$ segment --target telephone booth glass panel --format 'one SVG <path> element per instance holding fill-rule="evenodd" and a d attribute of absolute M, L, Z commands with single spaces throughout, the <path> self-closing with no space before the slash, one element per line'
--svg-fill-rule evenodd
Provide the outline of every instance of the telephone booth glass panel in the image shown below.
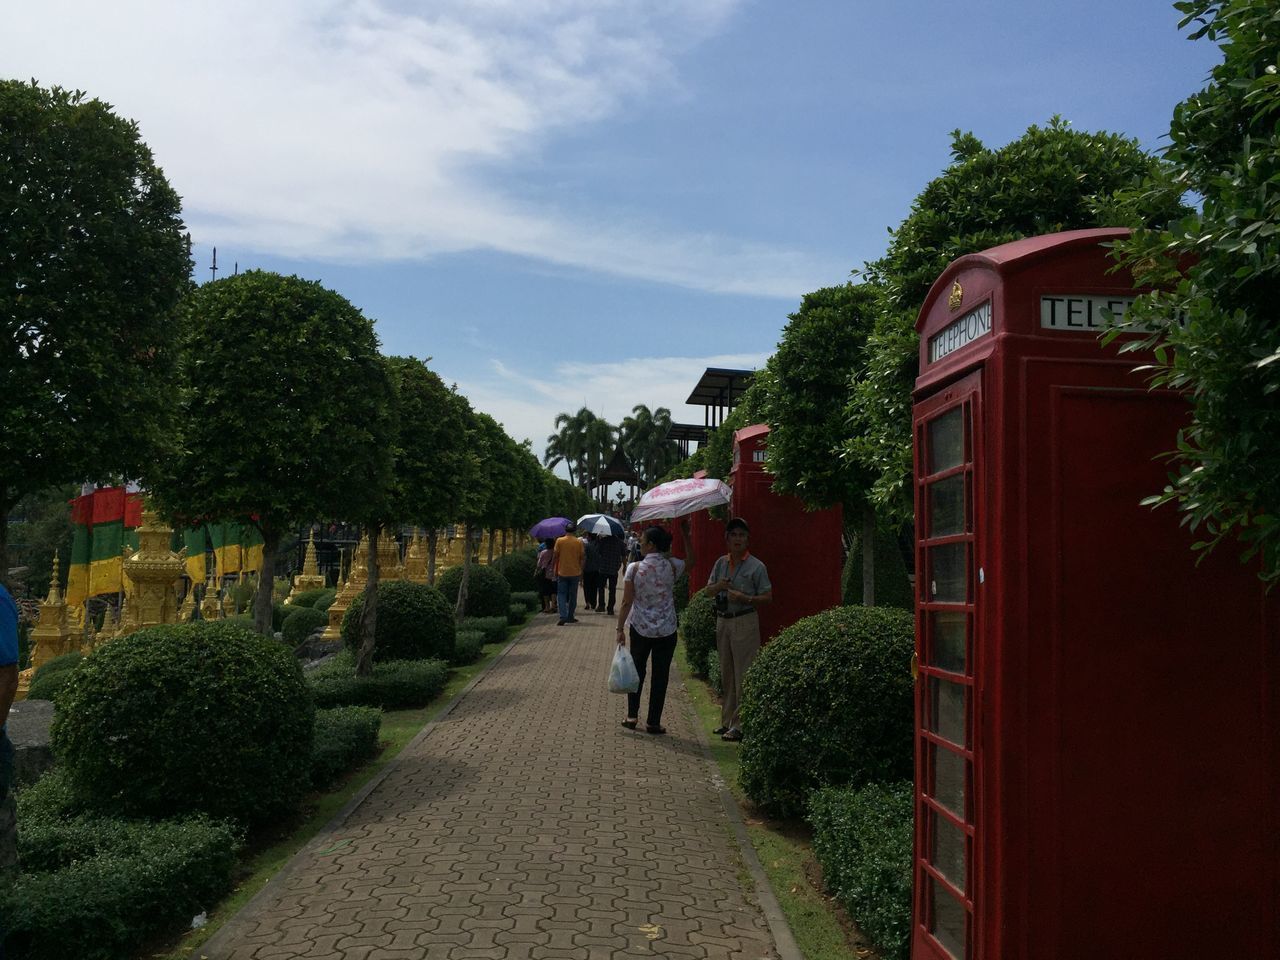
<path fill-rule="evenodd" d="M 948 401 L 917 420 L 917 519 L 923 530 L 919 542 L 920 637 L 918 699 L 919 770 L 917 816 L 925 837 L 917 852 L 918 917 L 928 935 L 926 943 L 939 958 L 974 960 L 974 844 L 975 840 L 973 646 L 975 607 L 974 503 L 977 377 Z"/>

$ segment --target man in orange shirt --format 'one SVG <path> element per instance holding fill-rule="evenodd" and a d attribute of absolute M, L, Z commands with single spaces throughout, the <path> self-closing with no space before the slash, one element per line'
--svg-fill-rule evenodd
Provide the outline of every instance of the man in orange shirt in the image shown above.
<path fill-rule="evenodd" d="M 584 569 L 585 551 L 582 541 L 575 535 L 576 526 L 571 520 L 566 529 L 566 533 L 555 542 L 553 566 L 557 577 L 559 625 L 578 622 L 575 616 L 579 583 Z"/>

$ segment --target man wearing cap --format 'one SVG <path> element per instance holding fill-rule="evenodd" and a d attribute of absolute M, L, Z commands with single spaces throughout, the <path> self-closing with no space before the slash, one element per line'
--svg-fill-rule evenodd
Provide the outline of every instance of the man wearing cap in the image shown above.
<path fill-rule="evenodd" d="M 553 570 L 557 579 L 559 625 L 578 622 L 575 616 L 579 584 L 584 569 L 585 551 L 583 543 L 575 534 L 576 524 L 571 521 L 566 525 L 566 533 L 555 541 L 553 559 Z"/>
<path fill-rule="evenodd" d="M 739 712 L 743 679 L 760 648 L 761 638 L 757 607 L 772 600 L 772 588 L 765 565 L 748 551 L 749 527 L 743 518 L 733 518 L 727 523 L 725 535 L 728 553 L 718 558 L 711 572 L 705 592 L 714 598 L 716 613 L 716 636 L 723 692 L 721 726 L 716 730 L 726 742 L 742 740 Z"/>

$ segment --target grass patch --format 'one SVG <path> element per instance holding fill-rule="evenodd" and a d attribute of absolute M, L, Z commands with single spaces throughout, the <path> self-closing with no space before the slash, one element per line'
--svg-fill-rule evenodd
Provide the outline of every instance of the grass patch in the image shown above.
<path fill-rule="evenodd" d="M 723 741 L 711 732 L 720 725 L 720 706 L 712 697 L 705 682 L 694 678 L 682 644 L 677 647 L 676 659 L 721 775 L 736 800 L 749 837 L 798 946 L 806 960 L 873 960 L 880 956 L 848 920 L 836 902 L 815 885 L 820 870 L 812 851 L 809 827 L 801 820 L 773 820 L 762 818 L 746 799 L 738 783 L 739 764 L 739 745 Z"/>
<path fill-rule="evenodd" d="M 426 707 L 383 712 L 378 755 L 335 786 L 332 792 L 311 795 L 287 835 L 266 842 L 260 849 L 252 850 L 242 866 L 243 873 L 233 892 L 208 914 L 208 923 L 199 930 L 192 931 L 170 948 L 150 955 L 149 960 L 186 960 L 255 895 L 312 839 L 355 794 L 390 763 L 430 720 L 442 712 L 473 678 L 503 653 L 522 625 L 507 628 L 507 642 L 485 648 L 483 655 L 474 663 L 455 668 L 441 695 Z"/>

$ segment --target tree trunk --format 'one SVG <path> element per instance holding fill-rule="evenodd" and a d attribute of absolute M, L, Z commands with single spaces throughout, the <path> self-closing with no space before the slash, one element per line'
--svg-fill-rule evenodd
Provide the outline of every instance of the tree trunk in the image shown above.
<path fill-rule="evenodd" d="M 264 539 L 262 558 L 262 568 L 259 572 L 258 586 L 254 598 L 254 628 L 256 632 L 269 637 L 273 635 L 273 593 L 275 564 L 281 536 L 275 529 L 260 529 Z"/>
<path fill-rule="evenodd" d="M 364 598 L 361 623 L 361 642 L 356 661 L 356 676 L 367 676 L 372 673 L 376 636 L 376 625 L 378 609 L 378 593 L 379 573 L 378 552 L 379 526 L 375 524 L 370 527 L 367 567 L 367 583 L 363 594 Z"/>
<path fill-rule="evenodd" d="M 471 536 L 472 526 L 467 522 L 464 526 L 464 544 L 463 569 L 455 611 L 455 621 L 460 623 L 464 619 L 466 606 L 471 558 Z"/>
<path fill-rule="evenodd" d="M 492 564 L 494 556 L 495 539 L 496 529 L 494 528 L 490 528 L 488 542 L 486 563 Z"/>
<path fill-rule="evenodd" d="M 508 531 L 505 527 L 502 531 L 501 550 L 502 555 L 506 555 L 508 551 L 507 549 L 508 541 Z"/>
<path fill-rule="evenodd" d="M 431 528 L 428 532 L 427 546 L 428 552 L 428 558 L 427 573 L 429 585 L 434 585 L 435 581 L 437 553 L 438 533 L 437 528 Z"/>
<path fill-rule="evenodd" d="M 875 606 L 875 561 L 876 519 L 872 506 L 868 505 L 863 509 L 862 536 L 862 568 L 863 590 L 863 605 L 869 607 Z"/>

